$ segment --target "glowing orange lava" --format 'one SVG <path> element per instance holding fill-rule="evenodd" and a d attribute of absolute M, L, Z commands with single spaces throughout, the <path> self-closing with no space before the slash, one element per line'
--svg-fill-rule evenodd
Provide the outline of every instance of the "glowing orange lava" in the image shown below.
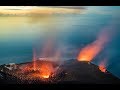
<path fill-rule="evenodd" d="M 94 41 L 83 48 L 81 50 L 77 58 L 78 61 L 90 61 L 94 59 L 92 58 L 94 58 L 101 52 L 105 45 L 108 41 L 109 39 L 108 40 L 109 36 L 109 32 L 108 34 L 109 28 L 104 28 L 100 33 L 95 41 Z"/>
<path fill-rule="evenodd" d="M 24 78 L 28 79 L 26 78 L 37 79 L 42 79 L 42 80 L 50 78 L 50 75 L 51 77 L 56 69 L 55 65 L 56 66 L 57 65 L 53 62 L 52 61 L 38 60 L 34 61 L 36 62 L 26 64 L 26 65 L 21 66 L 21 71 L 23 74 L 24 75 L 25 73 L 26 77 Z M 33 63 L 37 63 L 36 64 L 34 68 Z"/>
<path fill-rule="evenodd" d="M 40 77 L 43 78 L 49 78 L 52 73 L 53 73 L 54 69 L 52 65 L 53 64 L 47 63 L 43 64 L 40 66 Z"/>
<path fill-rule="evenodd" d="M 101 65 L 100 67 L 99 65 L 99 69 L 100 71 L 105 73 L 106 72 L 106 68 L 105 67 Z"/>
<path fill-rule="evenodd" d="M 106 68 L 107 60 L 106 58 L 102 60 L 99 64 L 99 69 L 100 71 L 105 73 L 106 72 Z"/>
<path fill-rule="evenodd" d="M 102 50 L 102 46 L 99 42 L 98 44 L 98 41 L 96 41 L 88 45 L 84 48 L 82 49 L 77 58 L 79 61 L 90 61 Z"/>

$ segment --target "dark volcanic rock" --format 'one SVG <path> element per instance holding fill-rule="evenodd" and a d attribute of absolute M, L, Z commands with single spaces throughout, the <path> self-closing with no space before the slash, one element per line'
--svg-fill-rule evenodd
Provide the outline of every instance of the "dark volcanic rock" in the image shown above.
<path fill-rule="evenodd" d="M 120 79 L 119 79 L 113 75 L 109 72 L 104 73 L 99 70 L 98 66 L 95 65 L 91 63 L 85 62 L 80 62 L 74 59 L 66 61 L 59 67 L 62 69 L 62 72 L 56 76 L 57 80 L 58 80 L 57 83 L 60 84 L 117 84 L 119 83 L 120 85 Z M 0 78 L 0 83 L 4 83 L 6 84 L 10 83 L 10 84 L 19 82 L 17 80 L 17 79 L 12 80 L 8 79 L 10 80 Z M 45 83 L 41 81 L 37 81 L 40 82 L 36 84 Z M 28 80 L 27 82 L 29 82 Z M 54 83 L 54 80 L 53 81 Z M 25 85 L 25 82 L 24 83 Z"/>
<path fill-rule="evenodd" d="M 67 75 L 62 79 L 60 83 L 71 83 L 86 84 L 113 84 L 117 83 L 116 84 L 120 83 L 120 79 L 118 79 L 118 78 L 114 76 L 109 72 L 104 73 L 99 70 L 98 66 L 95 65 L 91 63 L 85 62 L 80 62 L 76 60 L 68 60 L 70 61 L 66 61 L 62 67 L 67 73 Z"/>

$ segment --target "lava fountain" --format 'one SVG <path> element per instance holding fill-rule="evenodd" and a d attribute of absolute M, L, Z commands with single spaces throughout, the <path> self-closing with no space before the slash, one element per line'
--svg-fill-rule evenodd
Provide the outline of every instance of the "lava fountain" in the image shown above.
<path fill-rule="evenodd" d="M 108 60 L 104 59 L 99 63 L 98 67 L 99 65 L 99 69 L 100 71 L 105 73 L 106 71 L 106 65 L 107 61 Z"/>
<path fill-rule="evenodd" d="M 105 68 L 104 64 L 100 64 L 102 65 L 99 65 L 99 69 L 100 71 L 105 73 L 106 72 L 106 68 Z"/>
<path fill-rule="evenodd" d="M 53 64 L 47 63 L 43 64 L 40 66 L 40 77 L 45 78 L 49 78 L 52 73 L 54 72 L 54 69 L 52 65 Z"/>
<path fill-rule="evenodd" d="M 112 35 L 111 30 L 113 30 L 113 27 L 109 26 L 107 27 L 106 27 L 101 31 L 96 40 L 89 44 L 83 48 L 81 50 L 77 58 L 78 61 L 88 61 L 88 62 L 92 60 L 94 59 L 92 58 L 95 58 L 103 49 L 106 44 L 110 39 L 109 40 L 111 33 Z"/>
<path fill-rule="evenodd" d="M 32 78 L 34 80 L 35 79 L 46 80 L 47 78 L 47 80 L 55 75 L 56 74 L 55 70 L 56 71 L 58 67 L 59 69 L 59 61 L 58 63 L 59 60 L 58 59 L 60 54 L 57 50 L 55 53 L 55 58 L 47 58 L 49 57 L 45 58 L 39 58 L 38 60 L 35 48 L 33 50 L 33 59 L 31 63 L 24 65 L 20 68 L 23 68 L 21 69 L 22 73 L 26 75 L 26 80 L 28 77 L 28 79 Z"/>

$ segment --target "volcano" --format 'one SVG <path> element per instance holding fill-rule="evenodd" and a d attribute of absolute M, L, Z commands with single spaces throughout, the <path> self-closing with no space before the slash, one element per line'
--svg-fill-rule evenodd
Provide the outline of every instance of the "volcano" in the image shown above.
<path fill-rule="evenodd" d="M 61 81 L 60 83 L 65 83 L 80 84 L 116 84 L 120 83 L 120 79 L 119 79 L 116 77 L 111 73 L 109 71 L 103 72 L 99 69 L 99 66 L 97 66 L 89 62 L 83 61 L 80 62 L 74 59 L 70 59 L 72 60 L 69 60 L 65 62 L 63 67 L 61 68 L 64 68 L 65 71 L 67 71 L 67 73 L 66 77 L 62 80 Z"/>
<path fill-rule="evenodd" d="M 59 68 L 60 69 L 55 72 L 53 77 L 51 77 L 52 75 L 47 79 L 44 79 L 44 80 L 40 78 L 40 79 L 35 78 L 31 79 L 26 79 L 27 77 L 31 75 L 31 77 L 33 77 L 32 75 L 38 75 L 38 74 L 37 70 L 36 72 L 32 71 L 32 72 L 33 73 L 29 72 L 31 74 L 26 74 L 26 72 L 24 73 L 19 73 L 16 77 L 12 77 L 18 72 L 16 71 L 19 71 L 18 67 L 20 67 L 24 65 L 28 65 L 29 64 L 33 62 L 26 63 L 16 64 L 17 65 L 17 69 L 13 70 L 8 70 L 6 71 L 11 72 L 9 73 L 8 73 L 5 71 L 5 65 L 1 65 L 0 68 L 0 83 L 3 84 L 27 84 L 25 83 L 30 84 L 41 84 L 45 83 L 48 84 L 52 83 L 61 84 L 68 84 L 66 83 L 73 84 L 116 84 L 120 83 L 120 79 L 119 79 L 113 75 L 109 72 L 108 71 L 106 72 L 101 72 L 98 66 L 95 65 L 91 63 L 85 62 L 87 61 L 82 61 L 80 62 L 75 59 L 71 59 L 71 60 L 64 61 L 63 64 L 62 63 L 59 67 Z M 24 76 L 23 76 L 26 80 L 18 78 L 17 76 L 22 75 L 24 74 Z M 57 67 L 58 65 L 54 63 L 54 67 Z M 40 63 L 44 63 L 46 61 L 40 61 Z M 12 73 L 11 75 L 10 73 Z M 25 71 L 25 68 L 24 69 Z M 33 74 L 34 73 L 36 74 Z"/>

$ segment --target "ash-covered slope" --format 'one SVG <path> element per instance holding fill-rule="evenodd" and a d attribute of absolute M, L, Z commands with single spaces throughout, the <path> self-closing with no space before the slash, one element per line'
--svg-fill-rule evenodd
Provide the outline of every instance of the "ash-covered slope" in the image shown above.
<path fill-rule="evenodd" d="M 66 61 L 62 67 L 67 73 L 67 75 L 62 79 L 60 83 L 71 83 L 75 84 L 73 83 L 84 84 L 116 84 L 120 83 L 120 79 L 119 79 L 111 74 L 111 73 L 107 71 L 106 73 L 101 72 L 98 67 L 98 66 L 95 65 L 91 63 L 88 64 L 88 62 L 80 62 L 76 60 L 73 59 L 71 60 Z"/>

